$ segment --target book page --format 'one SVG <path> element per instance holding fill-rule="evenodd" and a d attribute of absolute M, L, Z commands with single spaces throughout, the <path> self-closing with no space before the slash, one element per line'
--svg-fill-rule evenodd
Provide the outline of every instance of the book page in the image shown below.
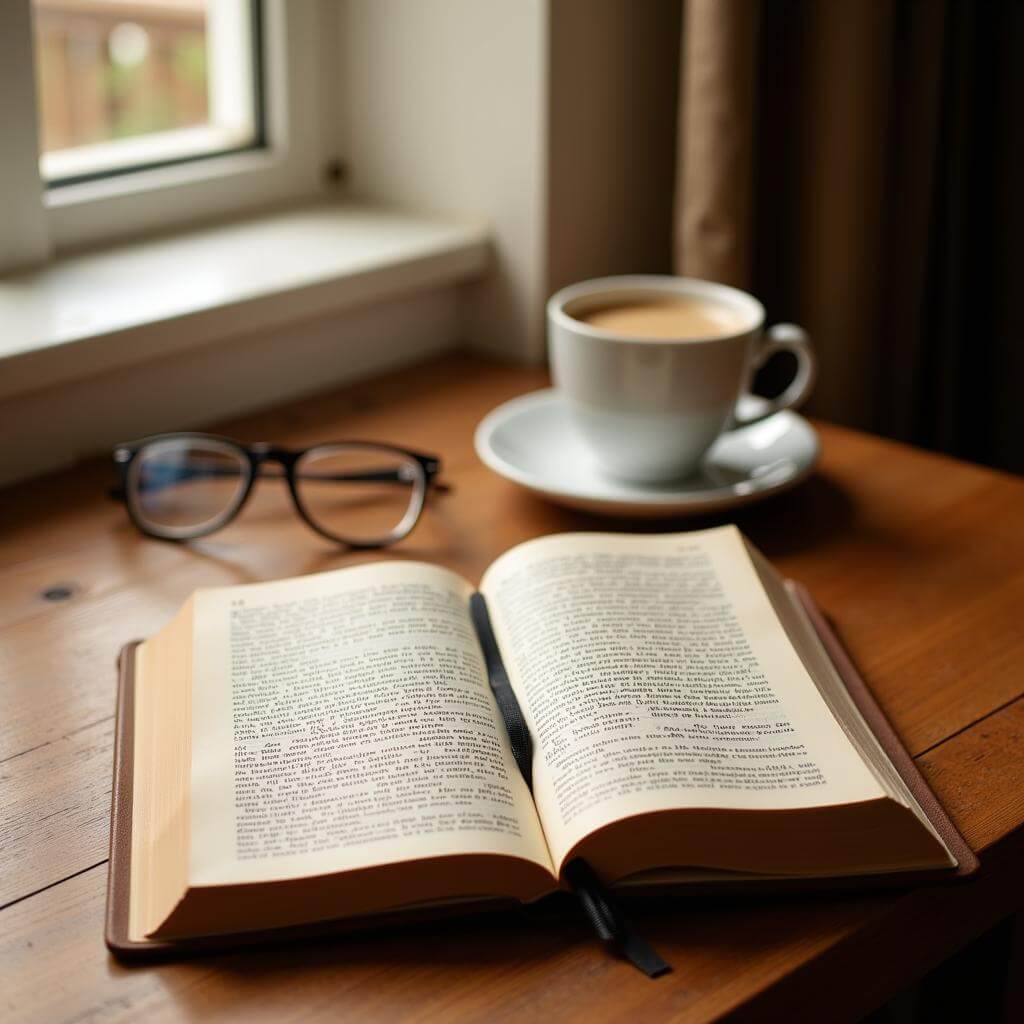
<path fill-rule="evenodd" d="M 633 815 L 684 808 L 763 809 L 816 807 L 876 799 L 885 794 L 823 701 L 787 638 L 757 577 L 739 532 L 732 526 L 712 530 L 659 536 L 571 534 L 528 542 L 502 556 L 487 572 L 481 584 L 511 681 L 535 738 L 534 797 L 556 866 L 577 841 L 601 826 Z"/>
<path fill-rule="evenodd" d="M 533 803 L 517 768 L 489 686 L 468 610 L 469 584 L 449 571 L 417 563 L 388 562 L 298 579 L 197 592 L 195 607 L 190 885 L 195 886 L 287 879 L 452 854 L 481 853 L 516 856 L 552 868 Z"/>

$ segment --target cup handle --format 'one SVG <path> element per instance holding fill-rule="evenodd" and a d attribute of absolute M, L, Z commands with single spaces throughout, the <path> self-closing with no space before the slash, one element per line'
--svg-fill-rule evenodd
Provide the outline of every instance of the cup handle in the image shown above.
<path fill-rule="evenodd" d="M 768 401 L 767 407 L 755 416 L 742 417 L 736 412 L 733 417 L 733 428 L 744 427 L 761 421 L 784 409 L 798 406 L 808 397 L 813 387 L 817 371 L 817 364 L 809 336 L 800 326 L 788 323 L 780 323 L 767 329 L 753 358 L 752 373 L 765 364 L 770 357 L 780 351 L 790 352 L 798 359 L 795 377 L 780 395 Z"/>

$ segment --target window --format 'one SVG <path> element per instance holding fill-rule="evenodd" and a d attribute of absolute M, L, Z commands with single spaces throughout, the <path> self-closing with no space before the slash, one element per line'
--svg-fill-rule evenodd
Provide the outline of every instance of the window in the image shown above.
<path fill-rule="evenodd" d="M 297 199 L 315 198 L 326 188 L 324 165 L 336 155 L 338 130 L 333 89 L 334 62 L 318 59 L 338 31 L 334 0 L 0 0 L 0 185 L 0 273 L 40 262 L 65 250 L 208 220 Z"/>
<path fill-rule="evenodd" d="M 262 142 L 259 53 L 259 4 L 248 0 L 32 0 L 40 173 L 48 188 L 111 174 L 252 148 Z"/>

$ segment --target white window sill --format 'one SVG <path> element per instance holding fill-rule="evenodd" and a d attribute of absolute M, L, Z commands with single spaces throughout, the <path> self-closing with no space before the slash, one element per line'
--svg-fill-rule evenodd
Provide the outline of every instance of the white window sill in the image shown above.
<path fill-rule="evenodd" d="M 304 208 L 66 258 L 36 270 L 0 279 L 0 399 L 142 363 L 252 331 L 262 331 L 423 289 L 480 277 L 489 263 L 488 233 L 482 223 L 436 219 L 359 204 L 335 204 Z"/>

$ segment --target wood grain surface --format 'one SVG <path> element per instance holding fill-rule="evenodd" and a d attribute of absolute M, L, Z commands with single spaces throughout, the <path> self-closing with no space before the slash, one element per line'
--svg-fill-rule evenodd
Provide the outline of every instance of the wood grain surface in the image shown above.
<path fill-rule="evenodd" d="M 388 553 L 344 553 L 317 537 L 296 518 L 278 483 L 265 480 L 235 525 L 184 547 L 139 537 L 107 492 L 114 470 L 101 460 L 0 494 L 0 1016 L 9 1021 L 158 1020 L 518 1020 L 522 1019 L 703 1021 L 722 1017 L 802 1016 L 827 1004 L 829 1020 L 856 1020 L 980 932 L 1024 905 L 1019 862 L 1024 846 L 1024 480 L 821 423 L 824 456 L 819 472 L 796 490 L 730 516 L 660 523 L 612 521 L 553 507 L 496 476 L 480 464 L 472 449 L 472 430 L 486 412 L 507 398 L 547 384 L 543 372 L 455 356 L 219 427 L 233 437 L 294 445 L 350 437 L 393 441 L 440 454 L 452 493 L 433 497 L 415 533 Z M 645 917 L 643 929 L 677 970 L 653 983 L 608 956 L 580 924 L 560 923 L 542 928 L 471 922 L 409 933 L 362 936 L 310 946 L 229 955 L 158 967 L 120 967 L 102 943 L 116 659 L 120 646 L 161 626 L 194 588 L 321 571 L 386 557 L 421 559 L 449 566 L 473 580 L 505 549 L 532 536 L 575 529 L 683 529 L 732 519 L 785 573 L 805 583 L 823 607 L 917 763 L 983 861 L 978 879 L 960 886 L 864 896 L 740 901 Z"/>

